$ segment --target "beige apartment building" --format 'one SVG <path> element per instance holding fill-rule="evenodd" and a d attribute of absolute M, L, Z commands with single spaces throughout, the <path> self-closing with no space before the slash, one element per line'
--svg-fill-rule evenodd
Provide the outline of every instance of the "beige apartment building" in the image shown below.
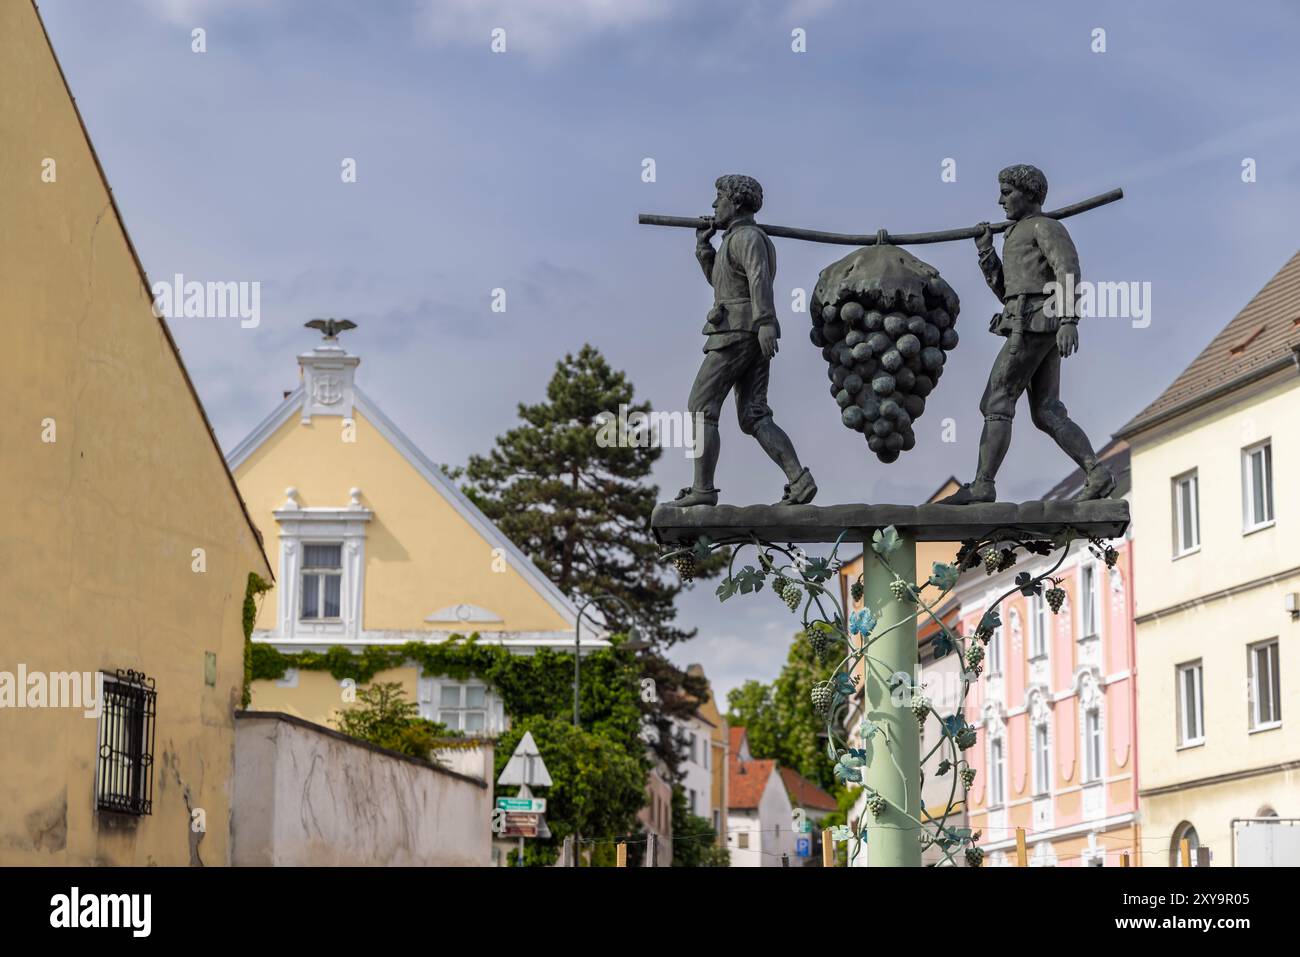
<path fill-rule="evenodd" d="M 1300 629 L 1297 612 L 1300 574 L 1300 259 L 1297 252 L 1162 394 L 1117 434 L 1132 446 L 1133 512 L 1140 543 L 1135 552 L 1135 597 L 1143 864 L 1161 866 L 1181 863 L 1181 843 L 1210 849 L 1213 865 L 1296 862 L 1300 829 L 1285 822 L 1300 815 Z"/>

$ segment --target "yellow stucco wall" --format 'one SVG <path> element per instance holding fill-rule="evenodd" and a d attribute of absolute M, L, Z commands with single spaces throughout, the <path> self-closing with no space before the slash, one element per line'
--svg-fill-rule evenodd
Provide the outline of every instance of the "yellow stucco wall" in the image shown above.
<path fill-rule="evenodd" d="M 333 678 L 328 672 L 299 670 L 295 687 L 283 687 L 275 681 L 257 681 L 253 683 L 253 698 L 251 707 L 257 710 L 283 712 L 329 727 L 337 727 L 335 720 L 339 712 L 355 705 L 344 700 L 344 689 L 340 681 Z M 416 665 L 377 672 L 372 683 L 396 682 L 402 685 L 408 701 L 417 701 L 419 669 Z"/>
<path fill-rule="evenodd" d="M 284 505 L 286 487 L 296 487 L 303 507 L 346 507 L 351 487 L 363 489 L 363 503 L 375 513 L 366 531 L 363 629 L 426 630 L 436 627 L 423 621 L 430 613 L 459 602 L 478 605 L 499 614 L 504 622 L 481 626 L 494 631 L 565 631 L 572 627 L 508 561 L 494 563 L 493 544 L 484 539 L 357 409 L 355 442 L 342 442 L 342 419 L 336 416 L 315 416 L 305 425 L 296 414 L 236 468 L 235 475 L 274 563 L 279 553 L 278 526 L 272 513 Z M 276 597 L 274 590 L 265 596 L 257 621 L 259 630 L 275 627 Z"/>
<path fill-rule="evenodd" d="M 4 485 L 0 572 L 6 602 L 0 671 L 86 671 L 134 669 L 155 678 L 158 691 L 153 814 L 136 820 L 96 813 L 94 788 L 98 722 L 76 710 L 0 709 L 0 864 L 187 864 L 191 862 L 190 806 L 205 810 L 208 828 L 196 848 L 204 864 L 228 863 L 234 716 L 242 683 L 242 602 L 248 573 L 271 574 L 171 344 L 158 319 L 36 15 L 28 0 L 0 3 L 0 158 L 4 227 L 0 232 L 0 307 L 10 354 L 5 416 L 0 417 L 0 475 Z M 205 685 L 205 652 L 217 655 L 216 687 Z M 206 572 L 191 570 L 195 548 L 206 550 Z M 55 160 L 55 182 L 42 182 L 43 161 Z M 54 442 L 41 441 L 46 419 L 54 420 Z"/>
<path fill-rule="evenodd" d="M 1175 834 L 1182 823 L 1191 823 L 1196 829 L 1199 843 L 1212 851 L 1211 867 L 1233 866 L 1232 819 L 1255 817 L 1266 806 L 1283 818 L 1300 818 L 1300 769 L 1293 769 L 1143 798 L 1143 842 L 1145 850 L 1143 865 L 1155 867 L 1170 867 Z"/>
<path fill-rule="evenodd" d="M 1300 737 L 1293 732 L 1300 717 L 1300 626 L 1284 609 L 1285 596 L 1300 589 L 1300 532 L 1300 451 L 1295 424 L 1300 418 L 1300 380 L 1290 371 L 1266 387 L 1235 395 L 1232 403 L 1200 409 L 1189 421 L 1138 437 L 1133 444 L 1135 546 L 1140 784 L 1141 791 L 1185 785 L 1177 794 L 1142 794 L 1144 842 L 1149 849 L 1172 837 L 1176 826 L 1189 820 L 1215 852 L 1215 866 L 1228 864 L 1230 817 L 1254 815 L 1266 804 L 1283 816 L 1300 816 L 1300 790 L 1282 774 L 1252 776 L 1213 784 L 1205 780 L 1300 760 Z M 1247 645 L 1278 637 L 1282 727 L 1251 733 L 1249 718 Z M 1243 535 L 1241 449 L 1271 437 L 1275 526 Z M 1201 551 L 1174 559 L 1171 479 L 1194 468 L 1199 472 Z M 1180 748 L 1177 730 L 1176 665 L 1198 659 L 1203 662 L 1204 744 Z M 1264 584 L 1230 595 L 1214 597 L 1214 592 L 1270 577 Z M 1168 853 L 1151 853 L 1143 858 L 1148 865 L 1167 866 Z"/>
<path fill-rule="evenodd" d="M 1300 566 L 1300 499 L 1290 492 L 1300 486 L 1300 443 L 1294 440 L 1300 415 L 1300 378 L 1290 369 L 1271 389 L 1224 408 L 1202 410 L 1174 431 L 1136 437 L 1132 454 L 1133 512 L 1142 541 L 1136 551 L 1136 616 L 1142 615 L 1234 585 Z M 1243 536 L 1241 449 L 1272 437 L 1275 526 Z M 1199 472 L 1201 551 L 1173 559 L 1173 526 L 1172 479 L 1194 468 Z"/>

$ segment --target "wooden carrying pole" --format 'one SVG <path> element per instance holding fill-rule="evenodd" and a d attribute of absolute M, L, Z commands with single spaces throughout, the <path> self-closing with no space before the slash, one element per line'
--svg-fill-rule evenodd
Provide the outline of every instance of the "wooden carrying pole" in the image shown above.
<path fill-rule="evenodd" d="M 1022 827 L 1016 827 L 1016 858 L 1018 867 L 1027 867 L 1027 855 L 1025 839 L 1025 829 Z"/>
<path fill-rule="evenodd" d="M 981 233 L 982 228 L 978 226 L 923 233 L 891 234 L 884 230 L 869 234 L 842 234 L 795 227 L 764 224 L 756 224 L 770 236 L 839 245 L 868 246 L 883 243 L 901 246 L 918 245 L 973 239 Z M 1123 199 L 1123 190 L 1118 188 L 1074 204 L 1042 213 L 1046 217 L 1059 220 Z M 712 219 L 707 217 L 681 217 L 642 213 L 638 217 L 639 224 L 698 229 L 712 225 Z M 1012 225 L 1011 220 L 989 225 L 990 231 L 995 234 L 1003 232 Z"/>
<path fill-rule="evenodd" d="M 835 867 L 835 849 L 831 829 L 827 828 L 822 830 L 822 859 L 823 867 Z"/>
<path fill-rule="evenodd" d="M 625 842 L 620 842 L 617 844 L 616 857 L 616 867 L 623 868 L 627 868 L 627 846 Z"/>

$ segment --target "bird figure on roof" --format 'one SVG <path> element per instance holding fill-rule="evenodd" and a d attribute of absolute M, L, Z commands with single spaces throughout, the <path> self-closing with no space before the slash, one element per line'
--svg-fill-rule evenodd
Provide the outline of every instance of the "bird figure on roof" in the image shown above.
<path fill-rule="evenodd" d="M 357 327 L 355 323 L 347 319 L 336 319 L 332 318 L 324 319 L 317 318 L 309 321 L 304 324 L 306 328 L 311 328 L 320 330 L 327 340 L 334 340 L 340 332 L 352 329 Z"/>

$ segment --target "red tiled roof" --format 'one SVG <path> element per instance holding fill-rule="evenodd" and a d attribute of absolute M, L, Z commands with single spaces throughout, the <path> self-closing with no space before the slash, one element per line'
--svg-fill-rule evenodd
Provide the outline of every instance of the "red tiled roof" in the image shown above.
<path fill-rule="evenodd" d="M 839 809 L 836 800 L 828 793 L 790 768 L 783 767 L 778 770 L 793 805 L 810 809 L 833 811 Z"/>
<path fill-rule="evenodd" d="M 753 759 L 746 761 L 738 761 L 734 755 L 729 759 L 728 798 L 728 808 L 734 810 L 753 810 L 758 808 L 768 781 L 776 765 L 776 761 L 772 759 Z"/>
<path fill-rule="evenodd" d="M 1125 439 L 1175 414 L 1209 400 L 1214 394 L 1244 385 L 1292 358 L 1292 352 L 1300 342 L 1300 252 L 1297 252 L 1226 326 L 1158 398 L 1115 434 Z"/>
<path fill-rule="evenodd" d="M 742 743 L 747 729 L 743 727 L 731 727 L 729 730 L 729 746 L 730 754 L 734 757 L 740 753 Z"/>

